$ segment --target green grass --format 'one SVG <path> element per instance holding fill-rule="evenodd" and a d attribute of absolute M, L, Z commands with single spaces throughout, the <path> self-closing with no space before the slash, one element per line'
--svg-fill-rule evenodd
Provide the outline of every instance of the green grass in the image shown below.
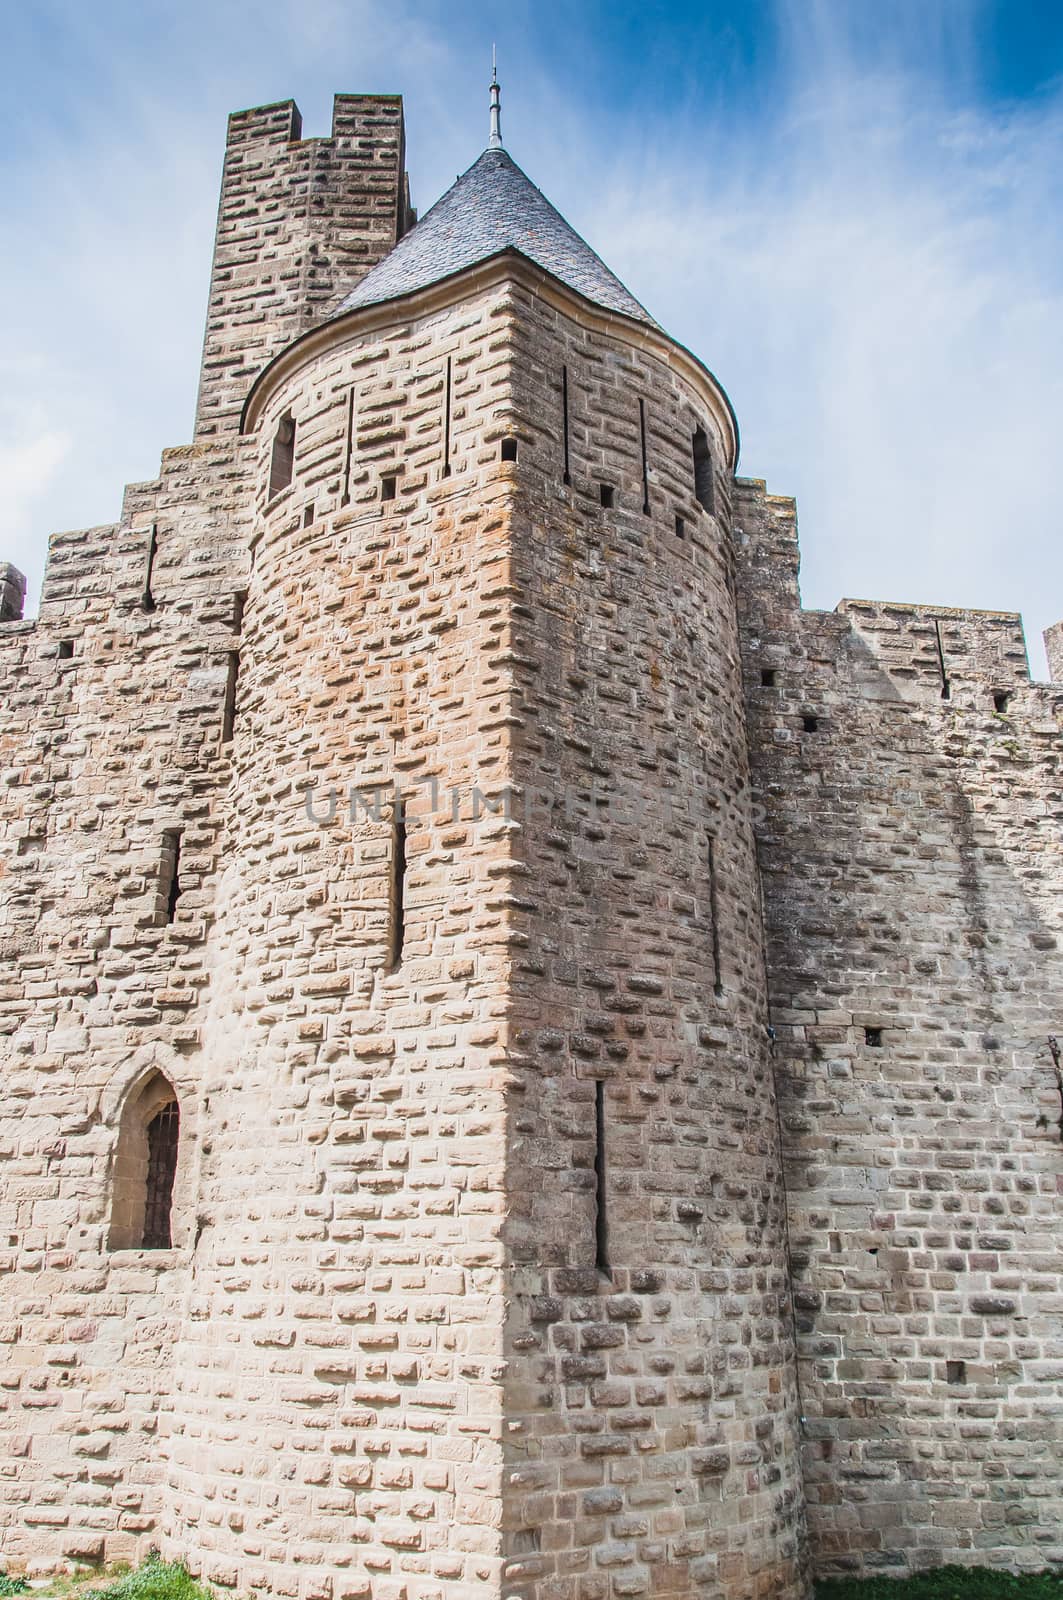
<path fill-rule="evenodd" d="M 1063 1569 L 1019 1576 L 989 1569 L 950 1566 L 933 1570 L 902 1580 L 880 1577 L 865 1579 L 838 1579 L 822 1581 L 815 1588 L 816 1600 L 1063 1600 Z"/>
<path fill-rule="evenodd" d="M 72 1573 L 57 1573 L 44 1585 L 31 1587 L 24 1577 L 8 1577 L 0 1572 L 0 1600 L 29 1593 L 31 1600 L 217 1600 L 211 1591 L 197 1582 L 180 1563 L 165 1563 L 154 1553 L 138 1568 L 131 1570 L 127 1562 L 118 1562 L 103 1571 L 82 1568 Z"/>
<path fill-rule="evenodd" d="M 51 1574 L 45 1581 L 38 1580 L 31 1585 L 24 1576 L 14 1577 L 0 1576 L 0 1600 L 8 1596 L 30 1594 L 33 1600 L 82 1600 L 92 1586 L 99 1586 L 103 1580 L 109 1580 L 130 1572 L 130 1563 L 121 1561 L 102 1569 L 98 1567 L 79 1567 L 71 1571 L 62 1571 Z"/>
<path fill-rule="evenodd" d="M 214 1600 L 212 1592 L 193 1578 L 180 1563 L 165 1563 L 153 1554 L 138 1568 L 116 1578 L 102 1586 L 93 1586 L 86 1593 L 85 1600 Z"/>
<path fill-rule="evenodd" d="M 1019 1576 L 988 1569 L 949 1566 L 901 1580 L 885 1577 L 825 1580 L 815 1585 L 815 1600 L 1063 1600 L 1063 1569 Z M 180 1563 L 167 1563 L 152 1554 L 138 1569 L 130 1570 L 120 1563 L 108 1571 L 101 1585 L 99 1572 L 60 1575 L 45 1588 L 32 1590 L 35 1599 L 53 1596 L 79 1600 L 217 1600 L 211 1591 L 192 1577 Z M 29 1588 L 26 1578 L 0 1575 L 0 1600 L 26 1593 Z"/>

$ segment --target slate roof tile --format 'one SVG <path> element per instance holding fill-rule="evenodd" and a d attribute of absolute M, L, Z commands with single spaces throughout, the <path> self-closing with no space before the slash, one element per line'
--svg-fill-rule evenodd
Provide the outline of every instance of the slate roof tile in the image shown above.
<path fill-rule="evenodd" d="M 340 313 L 397 298 L 423 288 L 508 249 L 514 249 L 598 305 L 655 326 L 654 320 L 502 148 L 488 148 L 380 263 L 371 269 L 339 308 Z"/>

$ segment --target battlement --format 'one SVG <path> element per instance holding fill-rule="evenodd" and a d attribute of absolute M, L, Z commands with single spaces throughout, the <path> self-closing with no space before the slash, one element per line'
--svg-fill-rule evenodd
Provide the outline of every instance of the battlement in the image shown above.
<path fill-rule="evenodd" d="M 330 137 L 302 139 L 302 117 L 293 99 L 248 109 L 229 117 L 195 429 L 196 439 L 234 431 L 247 390 L 256 375 L 279 350 L 322 317 L 391 249 L 412 223 L 405 155 L 404 109 L 399 95 L 336 95 Z"/>
<path fill-rule="evenodd" d="M 27 589 L 27 580 L 20 570 L 9 563 L 2 563 L 0 567 L 0 623 L 22 620 Z"/>
<path fill-rule="evenodd" d="M 1044 631 L 1043 636 L 1048 663 L 1050 681 L 1054 683 L 1063 683 L 1063 622 L 1058 622 Z"/>
<path fill-rule="evenodd" d="M 1061 796 L 1057 766 L 1063 691 L 1031 682 L 1021 615 L 1011 612 L 847 597 L 832 611 L 802 610 L 796 581 L 798 553 L 793 505 L 747 479 L 736 484 L 735 547 L 747 704 L 747 740 L 756 805 L 774 1054 L 787 1172 L 792 1280 L 805 1419 L 804 1478 L 813 1566 L 819 1573 L 895 1570 L 948 1559 L 1014 1561 L 995 1529 L 990 1485 L 1010 1479 L 1015 1439 L 1040 1490 L 1020 1514 L 1039 1550 L 1059 1549 L 1062 1493 L 1057 1436 L 1012 1403 L 1028 1384 L 1039 1416 L 1059 1401 L 1048 1371 L 1052 1303 L 1063 1271 L 1058 1220 L 1059 1092 L 1053 1053 L 1061 1015 Z M 1053 678 L 1063 678 L 1063 623 L 1046 635 Z M 935 1492 L 947 1485 L 950 1498 L 947 1533 Z M 1002 1379 L 1013 1351 L 1015 1381 Z M 964 1416 L 982 1418 L 977 1438 Z"/>
<path fill-rule="evenodd" d="M 963 689 L 982 691 L 987 682 L 997 686 L 1000 694 L 1031 681 L 1022 617 L 1016 613 L 896 602 L 843 599 L 837 608 L 896 681 L 927 688 L 946 702 Z"/>
<path fill-rule="evenodd" d="M 226 147 L 232 149 L 244 144 L 266 142 L 282 146 L 301 141 L 302 115 L 294 99 L 230 113 L 227 124 Z"/>
<path fill-rule="evenodd" d="M 298 143 L 323 143 L 327 140 L 365 139 L 369 128 L 403 122 L 403 104 L 401 94 L 337 94 L 333 98 L 330 136 L 312 136 L 304 141 L 302 112 L 293 99 L 244 109 L 229 114 L 225 147 L 229 149 L 245 144 L 265 142 L 283 146 Z"/>

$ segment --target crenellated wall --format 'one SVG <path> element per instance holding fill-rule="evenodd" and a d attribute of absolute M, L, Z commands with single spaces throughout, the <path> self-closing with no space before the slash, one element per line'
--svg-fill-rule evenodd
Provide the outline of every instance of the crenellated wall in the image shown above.
<path fill-rule="evenodd" d="M 619 322 L 584 330 L 574 296 L 548 310 L 535 274 L 502 264 L 443 307 L 348 321 L 275 375 L 238 442 L 168 452 L 159 483 L 130 489 L 120 527 L 55 542 L 39 629 L 9 624 L 9 646 L 51 628 L 74 637 L 80 699 L 68 716 L 93 758 L 84 778 L 99 802 L 80 854 L 58 834 L 47 861 L 92 871 L 103 918 L 133 909 L 139 933 L 79 943 L 81 979 L 111 1031 L 57 1036 L 67 1132 L 84 1105 L 84 1140 L 69 1150 L 90 1187 L 81 1263 L 96 1289 L 121 1286 L 103 1392 L 122 1428 L 99 1441 L 94 1383 L 75 1354 L 63 1373 L 104 1490 L 72 1497 L 58 1456 L 30 1431 L 37 1499 L 57 1509 L 49 1541 L 15 1502 L 9 1549 L 33 1560 L 124 1554 L 155 1538 L 218 1585 L 343 1594 L 579 1594 L 591 1572 L 604 1593 L 799 1595 L 800 1530 L 775 1118 L 764 1054 L 763 981 L 749 826 L 729 548 L 726 416 L 715 393 L 640 351 Z M 176 1092 L 183 1117 L 172 1251 L 115 1250 L 109 1199 L 129 1097 L 160 1071 Z M 611 1270 L 596 1271 L 587 1112 L 602 1080 Z M 711 429 L 720 522 L 694 501 L 687 465 L 695 427 Z M 283 416 L 297 424 L 293 482 L 270 496 L 273 436 Z M 406 791 L 401 962 L 395 959 L 395 781 Z M 165 915 L 166 840 L 181 832 L 181 894 L 172 923 Z M 97 978 L 112 943 L 123 949 L 127 1014 Z M 609 778 L 618 815 L 602 828 L 587 779 Z M 620 637 L 631 638 L 630 686 L 610 699 Z M 563 485 L 560 396 L 568 369 L 570 486 Z M 126 1362 L 147 1337 L 145 1389 L 125 1385 Z M 664 816 L 669 845 L 645 860 L 640 838 Z M 698 1119 L 721 1095 L 729 1109 L 707 1142 Z M 721 994 L 700 992 L 717 941 Z M 663 1149 L 677 1152 L 668 1181 L 656 1169 Z M 661 720 L 652 748 L 641 737 L 648 714 Z M 46 929 L 39 895 L 25 920 Z M 524 1036 L 544 1007 L 552 1027 Z"/>
<path fill-rule="evenodd" d="M 4 805 L 0 814 L 0 1027 L 4 1061 L 0 1098 L 3 1162 L 5 1336 L 11 1353 L 0 1400 L 5 1472 L 0 1483 L 0 1529 L 8 1557 L 41 1564 L 133 1556 L 158 1523 L 165 1466 L 160 1438 L 174 1383 L 173 1359 L 192 1252 L 199 1152 L 197 1001 L 209 980 L 203 952 L 213 904 L 205 888 L 222 844 L 219 800 L 229 780 L 229 753 L 220 740 L 225 665 L 233 648 L 233 593 L 246 568 L 239 469 L 231 450 L 168 451 L 158 481 L 130 488 L 119 524 L 54 537 L 38 621 L 0 624 L 0 689 L 4 703 Z M 173 1250 L 110 1250 L 118 1124 L 137 1086 L 161 1071 L 181 1102 L 182 1133 Z M 167 828 L 182 832 L 183 892 L 174 922 L 159 916 L 161 839 Z M 155 549 L 148 604 L 146 582 L 153 528 Z"/>
<path fill-rule="evenodd" d="M 949 1560 L 1039 1568 L 1063 1556 L 1063 1347 L 1059 1331 L 1063 1165 L 1060 1081 L 1051 1050 L 1063 1009 L 1060 732 L 1063 728 L 1063 689 L 1029 682 L 1020 618 L 1010 614 L 846 600 L 834 614 L 799 611 L 794 505 L 740 481 L 735 510 L 750 742 L 767 931 L 775 1065 L 787 1153 L 793 1281 L 798 1317 L 806 1489 L 813 1559 L 818 1571 L 900 1571 Z"/>
<path fill-rule="evenodd" d="M 195 444 L 164 452 L 158 479 L 129 487 L 116 524 L 54 536 L 38 620 L 21 620 L 24 580 L 0 571 L 0 688 L 5 706 L 0 828 L 0 1155 L 5 1366 L 0 1392 L 0 1542 L 6 1559 L 38 1569 L 165 1550 L 221 1588 L 315 1600 L 806 1600 L 806 1516 L 817 1571 L 901 1571 L 951 1560 L 1032 1567 L 1063 1559 L 1060 967 L 1063 686 L 1031 684 L 1017 616 L 865 601 L 802 612 L 794 503 L 735 476 L 735 420 L 716 380 L 654 325 L 604 310 L 511 250 L 395 301 L 329 319 L 340 299 L 411 224 L 397 97 L 338 96 L 331 139 L 303 141 L 292 102 L 230 119 Z M 127 1248 L 147 1214 L 152 1116 L 174 1096 L 180 1116 L 169 1247 Z"/>

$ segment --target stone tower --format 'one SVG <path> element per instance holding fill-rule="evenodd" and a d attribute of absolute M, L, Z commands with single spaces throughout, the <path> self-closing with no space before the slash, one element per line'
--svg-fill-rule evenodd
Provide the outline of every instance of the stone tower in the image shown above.
<path fill-rule="evenodd" d="M 129 488 L 119 524 L 54 540 L 39 622 L 3 625 L 9 766 L 4 1113 L 16 1355 L 4 1412 L 18 1470 L 4 1481 L 9 1554 L 34 1561 L 129 1556 L 157 1542 L 215 1583 L 322 1600 L 611 1600 L 634 1595 L 797 1597 L 804 1594 L 790 1306 L 731 543 L 736 424 L 718 382 L 656 324 L 514 164 L 498 137 L 416 227 L 408 203 L 398 100 L 340 97 L 331 139 L 303 141 L 290 103 L 231 118 L 194 445 L 166 452 L 158 481 Z"/>
<path fill-rule="evenodd" d="M 0 1530 L 6 1560 L 34 1565 L 133 1557 L 158 1544 L 216 1586 L 308 1600 L 806 1600 L 806 1545 L 818 1572 L 902 1570 L 951 1559 L 1037 1567 L 1063 1558 L 1063 1235 L 1062 686 L 1031 684 L 1017 616 L 848 600 L 831 614 L 801 610 L 794 504 L 735 474 L 738 428 L 713 374 L 666 334 L 517 167 L 499 137 L 419 223 L 410 207 L 399 99 L 339 96 L 330 138 L 305 140 L 290 102 L 230 119 L 194 443 L 165 452 L 157 480 L 128 487 L 118 523 L 54 537 L 38 620 L 23 622 L 21 574 L 0 573 L 4 783 L 0 820 L 0 1205 L 5 1225 Z M 1063 672 L 1059 627 L 1048 638 L 1053 675 Z"/>

